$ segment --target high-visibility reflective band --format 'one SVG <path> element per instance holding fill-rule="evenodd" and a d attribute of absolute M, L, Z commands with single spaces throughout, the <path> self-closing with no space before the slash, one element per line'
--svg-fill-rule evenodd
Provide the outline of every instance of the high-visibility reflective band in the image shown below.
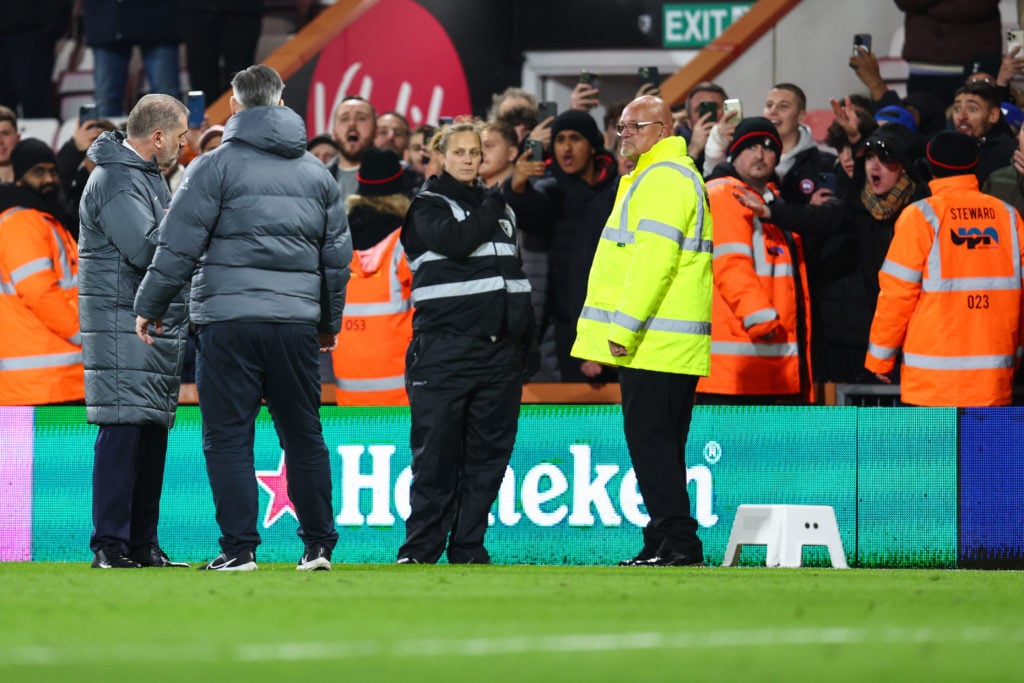
<path fill-rule="evenodd" d="M 422 301 L 451 297 L 481 294 L 505 289 L 505 280 L 499 276 L 484 278 L 460 282 L 432 285 L 414 288 L 412 292 L 412 298 L 415 306 Z"/>
<path fill-rule="evenodd" d="M 13 284 L 5 281 L 0 281 L 0 293 L 4 294 L 17 295 L 17 290 Z"/>
<path fill-rule="evenodd" d="M 531 285 L 527 279 L 516 279 L 514 280 L 506 280 L 506 290 L 510 293 L 531 293 Z"/>
<path fill-rule="evenodd" d="M 753 258 L 753 250 L 751 246 L 741 242 L 735 243 L 714 244 L 713 255 L 716 259 L 722 256 L 734 254 L 738 254 Z"/>
<path fill-rule="evenodd" d="M 602 238 L 611 240 L 619 244 L 633 243 L 635 239 L 628 227 L 628 206 L 633 194 L 646 174 L 658 168 L 669 167 L 681 173 L 685 178 L 693 183 L 696 200 L 696 219 L 695 238 L 703 239 L 705 224 L 705 202 L 706 194 L 700 176 L 684 166 L 668 161 L 664 161 L 655 164 L 644 170 L 630 186 L 621 204 L 622 208 L 619 217 L 619 227 L 617 231 L 609 226 L 602 233 Z"/>
<path fill-rule="evenodd" d="M 924 274 L 921 271 L 906 267 L 885 258 L 885 260 L 880 271 L 901 280 L 912 283 L 921 283 Z"/>
<path fill-rule="evenodd" d="M 606 226 L 602 232 L 602 239 L 606 239 L 616 243 L 617 244 L 631 244 L 635 243 L 635 234 L 627 229 L 622 229 L 614 228 L 610 226 Z"/>
<path fill-rule="evenodd" d="M 756 216 L 753 220 L 752 242 L 755 270 L 758 276 L 777 277 L 785 277 L 790 278 L 794 277 L 794 271 L 792 263 L 769 263 L 766 258 L 766 251 L 762 221 Z"/>
<path fill-rule="evenodd" d="M 70 343 L 78 346 L 82 346 L 82 340 L 81 333 L 76 333 L 67 339 Z"/>
<path fill-rule="evenodd" d="M 963 370 L 1002 369 L 1013 368 L 1015 361 L 1015 356 L 1009 355 L 950 356 L 952 357 L 904 353 L 904 364 L 909 367 L 932 370 Z"/>
<path fill-rule="evenodd" d="M 639 332 L 643 328 L 644 321 L 633 317 L 620 311 L 616 311 L 611 317 L 611 322 L 632 332 Z"/>
<path fill-rule="evenodd" d="M 22 370 L 64 367 L 82 363 L 82 352 L 70 352 L 68 353 L 50 354 L 31 356 L 24 356 L 9 358 L 0 358 L 0 371 Z"/>
<path fill-rule="evenodd" d="M 742 342 L 717 342 L 713 341 L 711 345 L 711 354 L 765 357 L 798 357 L 798 343 L 792 342 L 777 344 L 758 344 Z"/>
<path fill-rule="evenodd" d="M 405 380 L 403 375 L 370 379 L 352 379 L 336 378 L 335 383 L 338 389 L 351 392 L 365 392 L 389 390 L 404 389 L 405 385 Z"/>
<path fill-rule="evenodd" d="M 1007 277 L 977 278 L 953 278 L 931 277 L 923 279 L 922 290 L 932 292 L 970 291 L 975 290 L 1019 290 L 1021 286 L 1021 270 L 1019 258 L 1012 258 L 1013 270 L 1012 275 Z M 933 242 L 927 258 L 927 266 L 929 274 L 942 274 L 940 229 L 941 223 L 928 199 L 922 199 L 912 205 L 919 209 L 933 230 Z M 1014 255 L 1021 254 L 1016 222 L 1016 212 L 1011 205 L 1002 202 L 1010 218 L 1010 233 L 1011 241 L 1010 254 Z"/>
<path fill-rule="evenodd" d="M 515 245 L 511 243 L 493 242 L 488 242 L 482 244 L 467 256 L 467 258 L 474 258 L 492 256 L 515 256 L 517 253 Z M 410 263 L 410 268 L 414 273 L 419 266 L 426 262 L 444 260 L 450 258 L 432 251 L 427 251 Z"/>
<path fill-rule="evenodd" d="M 875 357 L 883 360 L 887 360 L 894 357 L 897 354 L 898 348 L 885 347 L 869 342 L 868 348 L 868 352 Z"/>
<path fill-rule="evenodd" d="M 407 300 L 400 300 L 398 301 L 392 301 L 376 303 L 347 303 L 344 307 L 344 315 L 347 317 L 368 317 L 397 314 L 407 311 L 411 308 L 411 303 Z"/>
<path fill-rule="evenodd" d="M 752 313 L 743 318 L 743 324 L 745 329 L 748 329 L 757 324 L 779 318 L 777 310 L 773 308 L 766 308 Z"/>
<path fill-rule="evenodd" d="M 1016 290 L 1021 289 L 1021 281 L 1019 277 L 978 277 L 974 278 L 927 278 L 923 280 L 922 291 L 935 292 L 971 291 Z"/>
<path fill-rule="evenodd" d="M 77 276 L 72 274 L 68 255 L 63 241 L 56 227 L 51 227 L 52 233 L 59 252 L 60 269 L 62 274 L 59 280 L 60 285 L 66 290 L 77 286 Z"/>
<path fill-rule="evenodd" d="M 463 221 L 468 215 L 468 213 L 452 199 L 443 195 L 427 191 L 423 191 L 417 196 L 438 198 L 447 203 L 453 215 L 457 221 Z"/>
<path fill-rule="evenodd" d="M 703 253 L 710 253 L 712 249 L 711 241 L 693 238 L 686 238 L 680 228 L 650 219 L 641 219 L 637 227 L 637 232 L 647 232 L 667 238 L 677 244 L 681 250 Z"/>
<path fill-rule="evenodd" d="M 650 319 L 645 326 L 648 331 L 666 332 L 710 336 L 711 330 L 711 322 L 702 322 L 675 320 L 655 317 Z"/>
<path fill-rule="evenodd" d="M 54 269 L 54 263 L 52 259 L 48 257 L 41 257 L 28 262 L 11 271 L 11 279 L 14 284 L 18 284 L 25 279 L 37 273 Z"/>
<path fill-rule="evenodd" d="M 711 327 L 711 322 L 677 320 L 665 318 L 652 317 L 638 327 L 633 327 L 640 321 L 620 312 L 612 312 L 586 305 L 581 312 L 581 318 L 601 323 L 611 323 L 614 317 L 618 325 L 635 332 L 643 328 L 651 331 L 706 335 L 710 335 Z M 629 322 L 628 326 L 622 322 Z"/>

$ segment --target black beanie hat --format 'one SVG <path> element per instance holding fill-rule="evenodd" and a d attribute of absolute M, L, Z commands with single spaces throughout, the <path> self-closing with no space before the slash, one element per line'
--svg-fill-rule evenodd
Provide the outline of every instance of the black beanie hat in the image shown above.
<path fill-rule="evenodd" d="M 11 152 L 10 157 L 13 169 L 15 183 L 22 178 L 24 174 L 34 166 L 41 163 L 57 163 L 56 155 L 48 144 L 33 138 L 27 138 L 18 142 Z"/>
<path fill-rule="evenodd" d="M 1002 59 L 1001 55 L 990 54 L 977 56 L 965 65 L 963 69 L 963 75 L 965 80 L 970 77 L 977 74 L 982 73 L 988 74 L 994 76 L 998 75 L 1001 65 Z"/>
<path fill-rule="evenodd" d="M 604 149 L 604 140 L 593 117 L 588 113 L 578 110 L 567 110 L 557 116 L 551 125 L 551 139 L 553 143 L 558 133 L 564 130 L 571 130 L 577 132 L 589 141 L 594 151 Z"/>
<path fill-rule="evenodd" d="M 371 148 L 364 153 L 357 172 L 358 188 L 358 195 L 366 197 L 399 194 L 403 192 L 402 176 L 404 172 L 398 156 L 393 151 L 375 148 Z"/>
<path fill-rule="evenodd" d="M 757 145 L 763 145 L 781 155 L 782 143 L 775 125 L 765 117 L 750 117 L 742 120 L 735 130 L 732 141 L 727 150 L 728 160 L 732 161 L 738 154 L 750 147 Z"/>
<path fill-rule="evenodd" d="M 885 163 L 899 163 L 905 171 L 909 172 L 913 169 L 914 156 L 912 149 L 914 145 L 914 133 L 904 125 L 897 123 L 890 123 L 876 129 L 864 140 L 864 147 L 867 153 L 873 154 L 881 161 Z"/>
<path fill-rule="evenodd" d="M 972 173 L 978 162 L 978 146 L 975 140 L 963 133 L 956 131 L 941 131 L 929 143 L 926 151 L 927 159 L 933 175 L 938 178 Z"/>

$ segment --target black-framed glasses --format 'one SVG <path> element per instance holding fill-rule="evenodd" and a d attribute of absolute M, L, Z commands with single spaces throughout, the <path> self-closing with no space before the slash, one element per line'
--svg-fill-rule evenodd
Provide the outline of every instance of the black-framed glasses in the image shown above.
<path fill-rule="evenodd" d="M 892 163 L 894 160 L 894 152 L 889 147 L 885 141 L 876 139 L 872 139 L 865 142 L 865 147 L 866 153 L 873 154 L 883 163 Z"/>
<path fill-rule="evenodd" d="M 621 123 L 616 125 L 615 129 L 618 136 L 622 136 L 626 130 L 630 130 L 634 134 L 639 133 L 642 128 L 654 124 L 659 124 L 664 125 L 663 121 L 647 121 L 643 122 Z"/>

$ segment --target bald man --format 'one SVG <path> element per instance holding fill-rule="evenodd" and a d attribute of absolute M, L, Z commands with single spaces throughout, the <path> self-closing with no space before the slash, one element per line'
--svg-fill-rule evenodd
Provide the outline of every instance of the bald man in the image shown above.
<path fill-rule="evenodd" d="M 622 155 L 636 161 L 635 169 L 621 180 L 613 209 L 601 237 L 589 277 L 587 297 L 579 322 L 573 356 L 619 368 L 625 437 L 641 494 L 651 519 L 643 531 L 644 544 L 638 556 L 619 563 L 624 566 L 702 566 L 703 551 L 686 488 L 685 451 L 697 380 L 710 371 L 712 276 L 712 222 L 703 180 L 688 155 L 685 139 L 674 135 L 670 108 L 658 97 L 642 96 L 625 106 L 616 128 Z"/>

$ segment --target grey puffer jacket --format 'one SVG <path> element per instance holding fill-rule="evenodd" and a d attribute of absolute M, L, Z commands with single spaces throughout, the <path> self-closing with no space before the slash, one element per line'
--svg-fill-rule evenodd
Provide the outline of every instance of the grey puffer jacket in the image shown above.
<path fill-rule="evenodd" d="M 160 230 L 158 248 L 136 298 L 135 313 L 150 319 L 163 318 L 167 306 L 181 286 L 191 278 L 191 320 L 198 325 L 228 321 L 248 321 L 316 324 L 319 332 L 339 332 L 352 245 L 337 183 L 321 162 L 305 151 L 305 127 L 299 115 L 284 106 L 264 106 L 240 111 L 228 121 L 220 148 L 199 157 L 189 167 Z"/>
<path fill-rule="evenodd" d="M 164 330 L 150 347 L 135 336 L 134 298 L 155 250 L 157 229 L 170 202 L 170 193 L 154 160 L 145 160 L 125 145 L 123 132 L 104 132 L 89 149 L 88 157 L 98 164 L 85 186 L 80 206 L 79 271 L 79 306 L 84 358 L 88 422 L 102 425 L 125 424 L 173 426 L 187 331 L 187 291 L 175 292 L 164 322 Z"/>

